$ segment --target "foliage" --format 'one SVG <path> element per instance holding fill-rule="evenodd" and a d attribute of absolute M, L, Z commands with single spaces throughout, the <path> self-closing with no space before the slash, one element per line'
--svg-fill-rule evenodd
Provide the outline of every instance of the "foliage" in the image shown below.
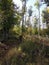
<path fill-rule="evenodd" d="M 4 0 L 5 1 L 2 0 L 0 3 L 1 7 L 0 5 L 1 8 L 0 9 L 1 11 L 2 9 L 3 13 L 1 16 L 3 17 L 3 25 L 5 28 L 9 28 L 11 25 L 12 23 L 13 25 L 14 16 L 13 18 L 14 14 L 14 10 L 13 12 L 14 6 L 12 2 L 12 0 L 6 0 L 8 1 Z M 10 4 L 10 5 L 9 6 L 9 4 Z M 11 23 L 11 21 L 12 21 L 12 22 Z"/>
<path fill-rule="evenodd" d="M 45 32 L 49 37 L 49 28 L 47 28 L 46 30 L 45 28 Z"/>
<path fill-rule="evenodd" d="M 49 57 L 48 53 L 49 55 L 49 49 L 48 51 L 49 47 L 48 47 L 44 45 L 43 47 L 43 40 L 45 39 L 41 38 L 43 39 L 36 37 L 33 36 L 33 37 L 28 36 L 28 38 L 25 38 L 23 42 L 19 45 L 17 49 L 16 48 L 12 51 L 11 49 L 11 53 L 14 53 L 14 54 L 9 56 L 10 58 L 8 60 L 8 58 L 4 60 L 3 64 L 1 65 L 8 65 L 6 64 L 13 65 L 29 65 L 33 64 L 31 65 L 35 64 L 39 63 L 40 58 L 42 61 L 45 60 L 45 56 L 47 58 L 48 55 Z M 45 42 L 45 41 L 44 40 L 44 42 Z M 14 51 L 15 51 L 16 52 L 14 52 Z M 40 55 L 39 56 L 39 54 L 40 54 Z M 37 62 L 38 63 L 36 63 L 36 62 Z M 43 63 L 44 63 L 44 62 L 43 61 Z"/>
<path fill-rule="evenodd" d="M 15 24 L 13 28 L 10 28 L 9 33 L 11 37 L 11 35 L 17 37 L 18 36 L 19 37 L 20 36 L 22 32 L 21 31 L 21 27 L 20 27 L 16 25 Z"/>
<path fill-rule="evenodd" d="M 40 6 L 40 5 L 38 0 L 37 0 L 35 4 L 34 4 L 37 8 L 38 10 Z"/>
<path fill-rule="evenodd" d="M 0 12 L 1 17 L 0 20 L 0 24 L 3 34 L 2 32 L 3 40 L 8 39 L 9 34 L 10 30 L 10 29 L 14 27 L 14 25 L 20 25 L 20 21 L 21 19 L 20 15 L 18 15 L 16 11 L 18 10 L 14 8 L 16 7 L 15 4 L 14 5 L 13 0 L 1 0 L 0 4 L 0 8 L 1 14 Z"/>
<path fill-rule="evenodd" d="M 44 38 L 40 37 L 39 35 L 39 38 L 37 34 L 38 34 L 37 26 L 36 28 L 37 22 L 38 21 L 35 17 L 34 25 L 35 24 L 33 29 L 32 26 L 28 27 L 30 26 L 26 27 L 23 25 L 24 23 L 24 18 L 26 5 L 26 1 L 25 3 L 25 7 L 23 8 L 22 9 L 22 17 L 21 16 L 16 13 L 14 4 L 12 0 L 1 0 L 0 6 L 1 4 L 0 9 L 0 13 L 1 11 L 0 16 L 1 14 L 0 21 L 0 28 L 1 26 L 0 31 L 0 36 L 2 39 L 3 35 L 3 33 L 5 38 L 8 33 L 8 39 L 7 43 L 8 41 L 7 45 L 6 43 L 4 43 L 6 47 L 8 44 L 8 48 L 5 48 L 6 51 L 7 49 L 7 53 L 10 49 L 10 54 L 11 52 L 10 56 L 8 52 L 7 56 L 8 54 L 10 58 L 8 60 L 8 56 L 7 57 L 5 53 L 5 57 L 6 56 L 4 61 L 2 65 L 39 65 L 35 63 L 37 62 L 38 64 L 40 59 L 41 60 L 45 59 L 45 56 L 49 56 L 49 47 L 45 46 L 45 42 Z M 40 30 L 40 35 L 44 35 L 45 37 L 46 34 L 49 35 L 49 29 L 48 28 L 46 29 Z M 47 12 L 48 11 L 43 11 L 44 15 L 43 14 L 43 19 L 44 17 L 47 22 L 49 19 L 48 17 L 49 15 Z M 22 19 L 22 27 L 20 27 L 20 23 L 21 17 Z M 23 36 L 23 40 L 24 41 L 20 42 L 21 40 L 21 36 L 20 38 L 21 34 Z M 11 36 L 10 42 L 11 40 L 12 38 L 12 42 L 9 43 L 9 38 Z M 39 3 L 38 2 L 34 5 L 37 5 L 39 8 Z M 14 50 L 12 49 L 11 51 L 11 45 L 12 47 L 13 48 L 14 48 Z M 23 2 L 28 0 L 21 0 Z M 19 44 L 17 47 L 17 42 Z M 6 38 L 5 39 L 6 41 Z M 47 42 L 46 43 L 47 45 Z"/>
<path fill-rule="evenodd" d="M 48 28 L 49 26 L 49 11 L 48 10 L 49 9 L 45 10 L 42 12 L 43 22 L 46 22 Z"/>
<path fill-rule="evenodd" d="M 49 5 L 49 0 L 44 0 L 47 5 L 48 7 Z"/>
<path fill-rule="evenodd" d="M 27 29 L 26 27 L 26 34 L 29 35 L 27 34 L 32 35 L 32 27 L 28 27 Z"/>
<path fill-rule="evenodd" d="M 33 28 L 32 33 L 33 35 L 37 35 L 38 33 L 38 32 L 37 28 Z"/>
<path fill-rule="evenodd" d="M 3 64 L 4 64 L 4 65 L 8 63 L 9 65 L 13 64 L 11 65 L 26 65 L 30 64 L 34 65 L 33 64 L 35 61 L 34 62 L 35 58 L 36 55 L 35 54 L 36 49 L 36 45 L 31 41 L 25 41 L 22 45 L 21 43 L 19 47 L 21 47 L 21 51 L 20 49 L 19 53 L 13 55 L 9 60 L 5 60 Z M 19 48 L 18 47 L 18 49 L 19 49 Z"/>
<path fill-rule="evenodd" d="M 47 34 L 49 38 L 49 29 L 47 28 L 48 29 L 44 29 L 40 30 L 40 35 L 42 36 L 46 36 Z"/>

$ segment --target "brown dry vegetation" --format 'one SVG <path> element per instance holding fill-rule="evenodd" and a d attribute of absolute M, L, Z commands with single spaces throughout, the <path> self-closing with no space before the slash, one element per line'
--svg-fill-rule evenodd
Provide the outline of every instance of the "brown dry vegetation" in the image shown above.
<path fill-rule="evenodd" d="M 10 60 L 11 57 L 14 56 L 15 54 L 18 56 L 20 55 L 20 56 L 23 56 L 23 52 L 21 51 L 21 48 L 19 52 L 18 48 L 17 48 L 17 44 L 16 44 L 17 42 L 15 42 L 15 45 L 12 43 L 12 45 L 6 45 L 5 43 L 0 43 L 0 63 L 4 63 L 5 59 L 7 61 Z M 30 40 L 33 41 L 36 44 L 38 45 L 44 44 L 44 46 L 49 46 L 49 38 L 43 37 L 40 36 L 40 37 L 37 37 L 37 36 L 30 36 L 28 35 L 24 37 L 24 40 L 26 41 L 26 40 Z M 36 59 L 38 59 L 36 65 L 38 64 L 38 65 L 41 64 L 41 65 L 46 65 L 49 62 L 49 58 L 44 58 L 42 57 L 42 61 L 41 61 L 41 57 L 40 56 L 36 56 Z M 31 63 L 27 65 L 31 65 Z M 43 64 L 43 62 L 45 63 Z M 42 64 L 41 63 L 42 62 Z M 14 45 L 14 46 L 13 46 Z"/>

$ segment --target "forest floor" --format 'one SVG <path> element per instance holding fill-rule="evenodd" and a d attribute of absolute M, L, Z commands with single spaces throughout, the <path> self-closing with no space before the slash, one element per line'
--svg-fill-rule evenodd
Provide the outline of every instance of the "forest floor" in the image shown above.
<path fill-rule="evenodd" d="M 4 58 L 8 58 L 9 59 L 13 54 L 18 53 L 20 52 L 17 51 L 16 53 L 17 47 L 16 49 L 17 44 L 17 40 L 14 44 L 12 41 L 12 45 L 9 45 L 5 43 L 1 43 L 0 41 L 0 63 L 1 63 L 6 59 Z M 38 41 L 38 45 L 40 41 L 41 42 L 45 44 L 43 45 L 49 46 L 49 38 L 47 37 L 41 37 L 33 36 L 35 37 L 31 37 L 31 41 L 32 39 L 35 43 L 35 39 L 37 39 L 39 42 Z M 25 37 L 28 38 L 28 36 Z M 39 37 L 39 40 L 38 39 Z M 15 51 L 14 52 L 14 50 L 15 50 Z"/>

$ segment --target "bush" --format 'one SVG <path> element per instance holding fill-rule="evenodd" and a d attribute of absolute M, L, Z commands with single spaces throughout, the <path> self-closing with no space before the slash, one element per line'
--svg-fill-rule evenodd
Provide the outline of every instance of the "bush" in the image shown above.
<path fill-rule="evenodd" d="M 49 51 L 48 51 L 49 47 L 47 48 L 44 47 L 44 49 L 42 50 L 43 47 L 43 45 L 41 44 L 42 42 L 39 42 L 39 39 L 38 38 L 35 38 L 35 42 L 33 42 L 32 38 L 31 40 L 29 40 L 30 38 L 28 39 L 28 38 L 23 41 L 22 44 L 19 45 L 18 50 L 20 52 L 16 54 L 15 54 L 9 60 L 5 60 L 5 62 L 4 62 L 3 65 L 7 65 L 8 62 L 8 65 L 35 65 L 36 64 L 36 62 L 40 62 L 36 60 L 40 60 L 42 57 L 44 58 L 43 56 L 45 55 L 45 52 L 47 52 L 48 51 L 49 54 Z M 39 57 L 39 53 L 41 53 L 40 57 Z M 40 43 L 40 44 L 37 44 L 37 43 Z M 42 50 L 42 52 L 40 52 Z M 16 51 L 16 52 L 18 52 Z M 38 58 L 39 57 L 39 58 Z M 5 64 L 4 64 L 5 63 Z"/>

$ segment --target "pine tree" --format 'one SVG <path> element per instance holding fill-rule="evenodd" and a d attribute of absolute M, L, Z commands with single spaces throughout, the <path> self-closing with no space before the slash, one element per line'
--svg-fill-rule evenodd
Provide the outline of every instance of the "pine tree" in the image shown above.
<path fill-rule="evenodd" d="M 3 34 L 4 40 L 6 40 L 8 36 L 9 32 L 9 29 L 12 28 L 10 27 L 14 25 L 14 21 L 15 17 L 14 19 L 15 13 L 14 8 L 14 4 L 12 0 L 1 0 L 0 3 L 0 9 L 2 12 L 1 17 L 2 15 L 2 25 L 3 29 L 1 30 L 3 30 Z"/>

